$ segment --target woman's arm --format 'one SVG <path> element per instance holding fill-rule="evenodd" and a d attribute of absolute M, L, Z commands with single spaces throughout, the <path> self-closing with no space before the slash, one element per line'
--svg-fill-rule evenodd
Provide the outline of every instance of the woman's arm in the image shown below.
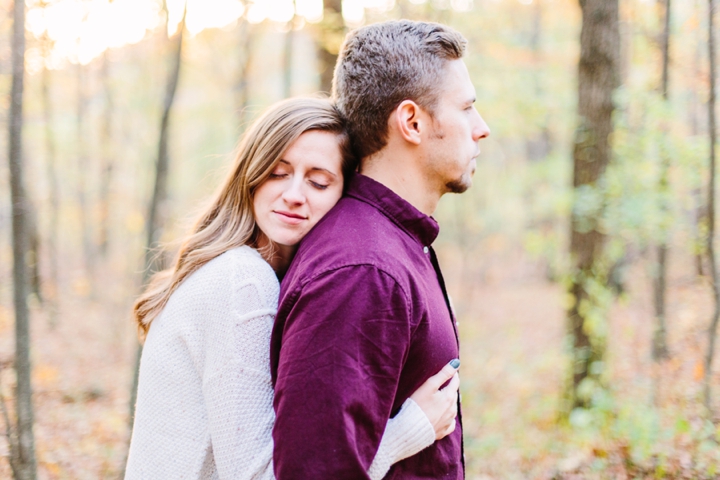
<path fill-rule="evenodd" d="M 269 342 L 275 311 L 272 296 L 277 295 L 274 274 L 263 260 L 254 258 L 254 252 L 242 250 L 230 252 L 222 272 L 223 286 L 209 288 L 206 294 L 218 309 L 206 315 L 205 361 L 202 367 L 203 391 L 212 446 L 212 455 L 219 479 L 245 480 L 272 479 L 272 443 L 271 432 L 274 421 L 272 405 L 273 392 L 269 366 Z"/>
<path fill-rule="evenodd" d="M 367 473 L 372 480 L 379 480 L 383 478 L 392 465 L 415 454 L 454 431 L 456 423 L 459 378 L 456 371 L 460 361 L 453 360 L 434 376 L 429 378 L 413 395 L 404 402 L 398 414 L 388 422 L 376 455 Z M 447 387 L 440 388 L 447 380 L 451 380 Z"/>

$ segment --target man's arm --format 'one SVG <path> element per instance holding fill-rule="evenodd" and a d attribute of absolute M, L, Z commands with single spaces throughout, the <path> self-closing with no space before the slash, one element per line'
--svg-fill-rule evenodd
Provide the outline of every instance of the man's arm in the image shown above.
<path fill-rule="evenodd" d="M 285 318 L 278 364 L 274 403 L 277 419 L 273 430 L 275 474 L 278 480 L 296 479 L 365 480 L 393 406 L 397 385 L 410 342 L 411 331 L 409 305 L 405 294 L 392 277 L 372 266 L 351 266 L 329 272 L 313 280 L 288 300 L 292 302 Z"/>

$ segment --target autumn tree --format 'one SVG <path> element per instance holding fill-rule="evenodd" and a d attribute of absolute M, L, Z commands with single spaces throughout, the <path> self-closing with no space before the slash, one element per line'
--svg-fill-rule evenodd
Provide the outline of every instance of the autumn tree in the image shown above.
<path fill-rule="evenodd" d="M 235 79 L 233 86 L 235 101 L 235 106 L 239 125 L 243 125 L 245 118 L 245 111 L 248 105 L 249 95 L 249 76 L 252 65 L 255 35 L 252 25 L 247 19 L 241 17 L 238 27 L 238 48 L 239 56 Z"/>
<path fill-rule="evenodd" d="M 339 50 L 345 35 L 345 27 L 342 12 L 342 0 L 324 0 L 324 14 L 323 19 L 319 26 L 318 45 L 318 68 L 320 75 L 320 91 L 329 93 L 331 90 L 333 74 L 336 61 Z"/>
<path fill-rule="evenodd" d="M 30 290 L 30 274 L 27 262 L 31 249 L 30 238 L 31 207 L 24 186 L 23 143 L 23 106 L 25 39 L 25 1 L 15 0 L 13 10 L 12 45 L 11 44 L 12 72 L 8 141 L 8 152 L 12 213 L 13 291 L 13 301 L 15 312 L 15 355 L 14 364 L 16 375 L 15 404 L 16 422 L 10 419 L 3 399 L 2 404 L 10 452 L 10 463 L 16 480 L 34 480 L 36 476 L 36 469 L 33 424 L 30 347 L 29 311 L 27 300 Z"/>
<path fill-rule="evenodd" d="M 605 349 L 604 319 L 599 311 L 598 286 L 606 285 L 603 258 L 606 235 L 598 228 L 603 204 L 598 202 L 596 193 L 602 190 L 601 180 L 611 157 L 610 136 L 613 130 L 612 115 L 614 108 L 612 96 L 619 82 L 619 0 L 579 0 L 582 11 L 581 49 L 578 70 L 578 121 L 573 152 L 573 186 L 575 190 L 574 208 L 571 223 L 570 251 L 573 268 L 569 291 L 574 300 L 568 312 L 569 332 L 571 336 L 572 378 L 568 394 L 572 407 L 589 407 L 593 388 L 601 383 L 600 376 Z"/>
<path fill-rule="evenodd" d="M 96 265 L 95 244 L 92 225 L 91 206 L 92 199 L 89 194 L 88 170 L 90 166 L 90 161 L 87 142 L 88 138 L 87 129 L 88 104 L 87 91 L 88 85 L 87 68 L 78 63 L 76 67 L 76 137 L 77 159 L 77 180 L 76 191 L 80 220 L 80 232 L 84 263 L 88 284 L 92 288 Z"/>
<path fill-rule="evenodd" d="M 100 72 L 104 98 L 104 105 L 101 122 L 102 158 L 102 167 L 100 180 L 99 211 L 99 252 L 102 257 L 107 257 L 110 235 L 110 194 L 114 161 L 114 155 L 112 146 L 113 112 L 115 108 L 110 83 L 110 66 L 109 55 L 107 51 L 103 54 Z"/>
<path fill-rule="evenodd" d="M 716 142 L 716 120 L 715 111 L 716 95 L 715 86 L 716 78 L 714 26 L 715 0 L 709 0 L 708 31 L 709 81 L 710 86 L 709 91 L 708 109 L 709 131 L 709 172 L 707 210 L 707 223 L 708 227 L 707 242 L 707 248 L 714 303 L 714 308 L 708 331 L 708 345 L 704 367 L 704 402 L 707 408 L 711 408 L 711 387 L 710 383 L 716 338 L 718 321 L 720 317 L 720 286 L 718 282 L 717 260 L 714 247 L 715 225 L 715 210 Z"/>
<path fill-rule="evenodd" d="M 48 285 L 46 299 L 50 325 L 55 326 L 57 322 L 59 299 L 58 262 L 59 211 L 60 197 L 56 162 L 57 156 L 56 140 L 53 125 L 53 106 L 50 93 L 51 73 L 46 65 L 41 72 L 41 97 L 43 109 L 43 118 L 45 134 L 45 167 L 49 190 L 48 214 L 49 218 L 45 243 L 47 250 L 47 255 L 49 271 Z M 48 58 L 51 45 L 49 37 L 45 34 L 42 40 L 43 52 L 43 58 Z M 43 4 L 45 9 L 47 4 Z"/>
<path fill-rule="evenodd" d="M 653 359 L 657 361 L 667 358 L 668 354 L 666 335 L 666 299 L 668 240 L 669 233 L 668 214 L 670 207 L 668 200 L 669 190 L 669 182 L 670 160 L 666 144 L 661 152 L 661 162 L 659 183 L 658 188 L 661 198 L 660 210 L 662 215 L 661 224 L 660 239 L 656 248 L 657 254 L 657 267 L 654 278 L 653 287 L 654 299 L 655 325 L 651 350 Z M 671 0 L 664 0 L 664 12 L 663 33 L 661 39 L 662 60 L 661 95 L 666 104 L 669 102 L 669 56 L 670 34 Z M 662 126 L 667 131 L 667 125 Z"/>

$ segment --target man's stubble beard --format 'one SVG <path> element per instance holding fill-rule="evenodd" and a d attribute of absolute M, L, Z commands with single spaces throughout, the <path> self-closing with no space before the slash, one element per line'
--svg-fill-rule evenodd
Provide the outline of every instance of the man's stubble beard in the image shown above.
<path fill-rule="evenodd" d="M 472 185 L 472 178 L 475 172 L 475 168 L 471 172 L 462 174 L 459 178 L 450 181 L 445 184 L 446 192 L 444 193 L 456 193 L 458 194 L 463 193 L 469 189 Z M 442 140 L 445 138 L 445 134 L 441 126 L 434 122 L 434 129 L 431 133 L 430 139 L 435 140 Z"/>
<path fill-rule="evenodd" d="M 468 190 L 471 186 L 471 180 L 469 183 L 462 178 L 446 183 L 447 193 L 454 193 L 458 194 L 463 193 Z"/>
<path fill-rule="evenodd" d="M 445 184 L 446 190 L 447 188 L 447 193 L 454 193 L 459 194 L 463 193 L 469 189 L 472 185 L 472 178 L 475 172 L 475 168 L 469 173 L 464 173 L 460 178 L 450 181 Z"/>

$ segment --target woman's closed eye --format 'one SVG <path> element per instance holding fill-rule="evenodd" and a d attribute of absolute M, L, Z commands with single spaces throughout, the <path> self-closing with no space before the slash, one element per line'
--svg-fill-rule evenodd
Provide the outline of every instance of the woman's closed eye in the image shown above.
<path fill-rule="evenodd" d="M 310 174 L 306 177 L 310 185 L 314 188 L 320 190 L 324 190 L 331 186 L 335 180 L 335 176 L 321 169 L 317 169 L 310 172 Z"/>
<path fill-rule="evenodd" d="M 276 168 L 269 174 L 269 178 L 272 179 L 276 179 L 283 178 L 287 177 L 290 173 L 290 172 L 289 168 L 282 164 Z"/>
<path fill-rule="evenodd" d="M 324 190 L 328 188 L 329 184 L 327 184 L 314 180 L 309 180 L 309 183 L 315 188 L 316 188 L 320 190 Z"/>

